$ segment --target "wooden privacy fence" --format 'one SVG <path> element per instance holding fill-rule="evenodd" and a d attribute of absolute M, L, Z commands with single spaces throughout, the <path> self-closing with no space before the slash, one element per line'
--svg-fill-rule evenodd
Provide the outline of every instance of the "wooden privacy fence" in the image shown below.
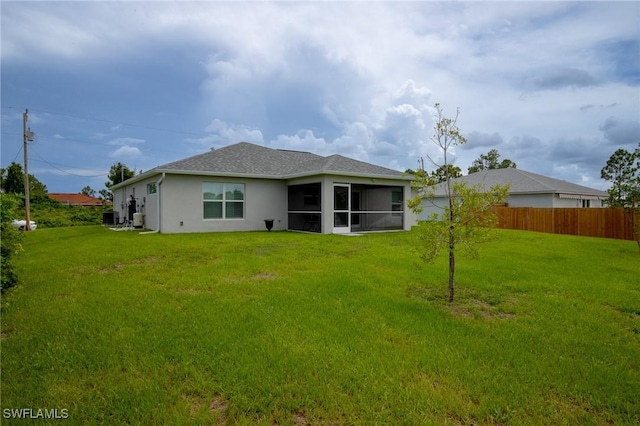
<path fill-rule="evenodd" d="M 495 207 L 494 211 L 498 217 L 498 228 L 544 232 L 549 233 L 634 240 L 634 226 L 639 225 L 640 218 L 638 214 L 619 208 L 565 208 Z"/>

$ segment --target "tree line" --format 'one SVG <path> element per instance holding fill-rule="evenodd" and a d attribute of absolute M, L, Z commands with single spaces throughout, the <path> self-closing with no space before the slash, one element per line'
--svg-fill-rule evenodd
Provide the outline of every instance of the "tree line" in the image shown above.
<path fill-rule="evenodd" d="M 121 162 L 116 162 L 110 168 L 108 176 L 108 180 L 105 184 L 105 188 L 98 191 L 95 190 L 88 185 L 82 188 L 79 193 L 93 197 L 99 198 L 105 201 L 112 201 L 112 194 L 109 189 L 113 186 L 135 176 L 135 172 Z M 22 165 L 13 161 L 7 168 L 0 168 L 0 187 L 3 193 L 25 195 L 24 180 L 24 174 Z M 43 196 L 47 196 L 48 192 L 46 185 L 39 181 L 33 174 L 29 174 L 29 188 L 30 198 L 36 199 Z"/>
<path fill-rule="evenodd" d="M 450 178 L 455 179 L 463 176 L 461 168 L 449 162 L 442 164 L 437 164 L 432 161 L 438 168 L 429 173 L 424 168 L 424 160 L 422 157 L 419 162 L 423 165 L 417 170 L 409 169 L 405 170 L 406 174 L 423 177 L 427 177 L 435 184 L 444 182 Z M 491 149 L 487 154 L 482 154 L 472 162 L 472 165 L 467 170 L 468 174 L 475 173 L 484 170 L 488 170 L 508 168 L 517 168 L 517 164 L 509 159 L 500 160 L 501 155 L 497 149 Z"/>

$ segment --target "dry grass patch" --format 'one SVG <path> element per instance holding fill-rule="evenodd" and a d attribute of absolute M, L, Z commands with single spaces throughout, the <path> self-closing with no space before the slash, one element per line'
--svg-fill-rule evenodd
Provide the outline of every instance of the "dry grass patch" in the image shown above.
<path fill-rule="evenodd" d="M 454 302 L 449 305 L 449 310 L 453 315 L 463 317 L 472 318 L 495 319 L 508 319 L 515 318 L 516 314 L 504 311 L 500 305 L 494 305 L 485 301 L 473 298 L 459 302 Z"/>
<path fill-rule="evenodd" d="M 278 278 L 278 275 L 270 272 L 261 272 L 256 274 L 251 277 L 251 280 L 256 281 L 267 281 L 272 280 Z"/>
<path fill-rule="evenodd" d="M 307 417 L 304 411 L 299 410 L 294 413 L 294 417 L 293 419 L 294 425 L 299 426 L 305 426 L 309 424 Z"/>
<path fill-rule="evenodd" d="M 211 415 L 216 419 L 214 424 L 220 425 L 225 423 L 227 419 L 228 402 L 221 395 L 215 394 L 208 402 L 206 397 L 199 393 L 194 393 L 187 396 L 187 400 L 189 404 L 190 414 L 191 419 L 195 420 L 196 419 L 204 414 L 208 417 Z"/>
<path fill-rule="evenodd" d="M 215 395 L 211 400 L 208 408 L 210 413 L 217 415 L 218 419 L 218 424 L 223 424 L 226 420 L 226 415 L 228 408 L 228 402 L 222 397 L 219 395 Z"/>
<path fill-rule="evenodd" d="M 516 298 L 512 297 L 504 301 L 494 295 L 484 293 L 477 290 L 466 288 L 458 288 L 456 298 L 453 302 L 449 302 L 447 289 L 441 285 L 437 288 L 418 285 L 408 287 L 407 294 L 409 297 L 418 299 L 426 302 L 443 310 L 456 317 L 465 318 L 488 319 L 513 319 L 517 315 L 512 311 L 518 302 Z"/>
<path fill-rule="evenodd" d="M 194 289 L 196 288 L 178 288 L 177 290 L 176 288 L 176 293 L 180 294 L 193 295 L 197 295 L 201 294 L 206 293 L 205 291 Z"/>

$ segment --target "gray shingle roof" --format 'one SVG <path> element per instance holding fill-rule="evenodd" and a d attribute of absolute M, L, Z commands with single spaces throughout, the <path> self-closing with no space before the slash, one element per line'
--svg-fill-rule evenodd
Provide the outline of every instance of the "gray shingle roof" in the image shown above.
<path fill-rule="evenodd" d="M 403 178 L 404 174 L 398 171 L 337 155 L 325 157 L 307 152 L 273 149 L 245 142 L 232 145 L 160 166 L 154 169 L 155 172 L 174 172 L 231 175 L 238 175 L 269 178 L 290 178 L 303 175 L 335 173 L 340 174 Z"/>
<path fill-rule="evenodd" d="M 454 180 L 465 182 L 470 185 L 475 185 L 479 184 L 488 189 L 492 186 L 498 184 L 503 185 L 510 184 L 510 194 L 522 194 L 545 193 L 580 195 L 586 195 L 602 197 L 609 196 L 606 192 L 561 180 L 513 168 L 502 169 L 484 170 L 464 176 Z M 440 196 L 445 195 L 444 186 L 441 184 L 436 187 L 435 195 Z"/>

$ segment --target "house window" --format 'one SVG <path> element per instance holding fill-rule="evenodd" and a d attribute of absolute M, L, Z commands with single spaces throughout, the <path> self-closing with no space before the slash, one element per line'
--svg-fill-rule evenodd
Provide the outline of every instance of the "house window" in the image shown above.
<path fill-rule="evenodd" d="M 234 183 L 224 183 L 204 182 L 202 187 L 203 197 L 203 219 L 240 219 L 244 218 L 245 185 Z"/>
<path fill-rule="evenodd" d="M 591 207 L 590 202 L 592 200 L 587 199 L 583 199 L 582 201 L 581 199 L 582 204 L 582 208 L 589 208 Z"/>
<path fill-rule="evenodd" d="M 402 211 L 403 194 L 402 191 L 394 191 L 396 190 L 392 191 L 392 211 Z"/>
<path fill-rule="evenodd" d="M 147 184 L 147 194 L 154 194 L 157 192 L 156 183 L 154 182 L 155 183 L 151 183 Z"/>

